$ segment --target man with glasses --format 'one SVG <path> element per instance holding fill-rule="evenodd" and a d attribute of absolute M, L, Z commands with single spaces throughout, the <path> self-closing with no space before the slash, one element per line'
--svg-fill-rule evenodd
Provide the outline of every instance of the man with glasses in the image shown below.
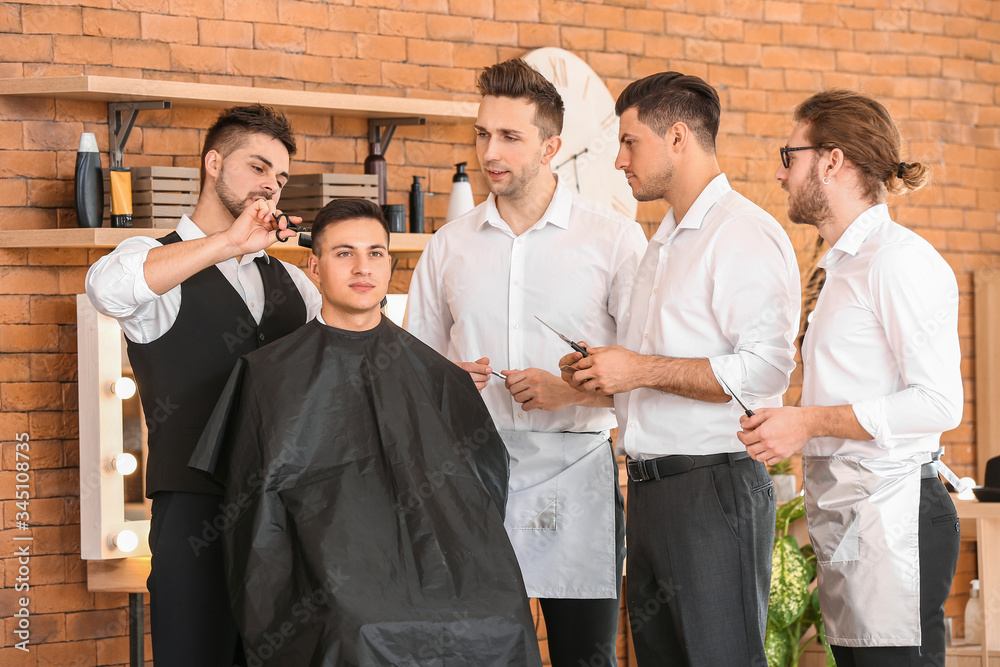
<path fill-rule="evenodd" d="M 925 165 L 901 161 L 901 137 L 888 111 L 874 99 L 848 90 L 831 90 L 811 96 L 796 109 L 793 129 L 776 176 L 788 194 L 788 216 L 794 223 L 814 225 L 831 248 L 820 263 L 827 275 L 801 351 L 804 364 L 802 407 L 762 409 L 742 422 L 741 440 L 754 460 L 776 462 L 802 449 L 807 522 L 818 561 L 819 590 L 827 636 L 839 667 L 926 667 L 945 664 L 944 606 L 959 557 L 959 524 L 954 506 L 938 476 L 935 459 L 942 433 L 959 425 L 964 408 L 958 330 L 958 289 L 953 270 L 927 241 L 891 220 L 885 198 L 918 190 L 929 178 Z"/>
<path fill-rule="evenodd" d="M 563 378 L 581 390 L 614 395 L 620 441 L 629 457 L 627 594 L 635 648 L 640 665 L 766 666 L 764 647 L 775 511 L 774 490 L 764 464 L 750 459 L 732 429 L 742 412 L 731 396 L 755 406 L 779 406 L 792 370 L 800 301 L 798 267 L 790 241 L 775 219 L 731 188 L 717 161 L 715 144 L 721 109 L 717 91 L 699 78 L 666 71 L 629 84 L 617 101 L 621 143 L 616 166 L 624 171 L 636 200 L 665 199 L 671 206 L 638 267 L 625 327 L 619 329 L 619 346 L 589 348 L 585 359 L 578 352 L 563 358 L 560 365 L 576 364 Z"/>

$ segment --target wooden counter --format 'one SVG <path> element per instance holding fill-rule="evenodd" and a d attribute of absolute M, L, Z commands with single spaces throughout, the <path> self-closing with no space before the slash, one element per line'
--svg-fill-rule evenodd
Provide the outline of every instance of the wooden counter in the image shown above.
<path fill-rule="evenodd" d="M 977 540 L 978 573 L 983 623 L 983 643 L 979 646 L 953 646 L 948 649 L 947 667 L 1000 667 L 1000 503 L 981 503 L 976 500 L 960 500 L 954 493 L 952 497 L 963 526 L 963 535 L 974 533 L 971 538 Z"/>

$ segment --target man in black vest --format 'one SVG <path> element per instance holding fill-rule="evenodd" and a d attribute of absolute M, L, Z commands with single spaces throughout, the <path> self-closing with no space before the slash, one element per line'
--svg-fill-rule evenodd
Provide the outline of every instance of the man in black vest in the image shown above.
<path fill-rule="evenodd" d="M 281 238 L 293 235 L 274 216 L 281 189 L 288 179 L 290 157 L 295 153 L 295 142 L 286 117 L 258 104 L 225 110 L 207 133 L 202 154 L 202 189 L 195 211 L 179 221 L 176 231 L 159 240 L 133 236 L 92 266 L 86 278 L 86 291 L 97 310 L 118 320 L 123 329 L 148 428 L 147 496 L 152 498 L 150 600 L 153 652 L 157 667 L 233 665 L 238 638 L 225 587 L 221 543 L 212 522 L 220 516 L 221 486 L 187 467 L 188 460 L 238 358 L 297 329 L 320 311 L 319 291 L 299 268 L 270 258 L 263 250 Z"/>

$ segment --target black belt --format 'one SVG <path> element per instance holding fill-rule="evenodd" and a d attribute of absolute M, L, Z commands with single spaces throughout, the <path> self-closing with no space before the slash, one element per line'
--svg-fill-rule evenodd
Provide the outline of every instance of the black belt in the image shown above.
<path fill-rule="evenodd" d="M 933 478 L 937 478 L 939 474 L 934 461 L 929 462 L 921 465 L 921 478 L 924 479 Z"/>
<path fill-rule="evenodd" d="M 626 466 L 628 475 L 631 480 L 637 482 L 662 479 L 661 478 L 686 472 L 698 468 L 732 462 L 749 458 L 748 452 L 725 453 L 706 455 L 675 455 L 643 460 L 637 460 L 627 457 Z"/>

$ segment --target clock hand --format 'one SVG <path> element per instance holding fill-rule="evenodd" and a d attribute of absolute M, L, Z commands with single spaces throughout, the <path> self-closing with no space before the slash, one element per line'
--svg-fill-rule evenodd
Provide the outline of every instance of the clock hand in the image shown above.
<path fill-rule="evenodd" d="M 557 171 L 562 167 L 571 161 L 576 161 L 578 157 L 588 152 L 590 149 L 585 147 L 584 149 L 566 159 L 566 160 L 559 165 L 552 168 Z"/>

